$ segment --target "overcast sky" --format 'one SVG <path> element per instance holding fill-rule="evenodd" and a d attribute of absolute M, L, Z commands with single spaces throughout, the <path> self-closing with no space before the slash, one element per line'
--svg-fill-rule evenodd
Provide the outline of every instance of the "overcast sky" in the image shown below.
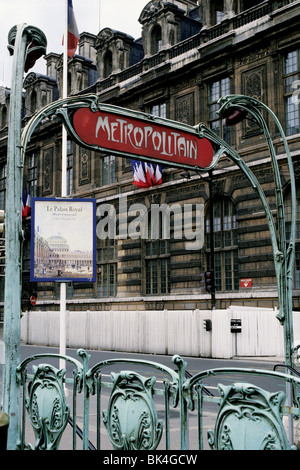
<path fill-rule="evenodd" d="M 64 28 L 64 10 L 65 0 L 0 0 L 0 85 L 10 87 L 11 81 L 12 58 L 9 54 L 7 48 L 8 41 L 7 39 L 9 30 L 15 25 L 25 23 L 32 25 L 42 30 L 47 38 L 47 53 L 52 52 L 63 53 L 62 39 Z M 78 28 L 80 33 L 85 31 L 97 35 L 99 31 L 105 27 L 110 27 L 129 34 L 136 39 L 141 37 L 141 26 L 138 19 L 142 10 L 149 0 L 73 0 L 73 5 Z M 46 65 L 45 61 L 42 57 L 29 72 L 33 71 L 42 73 L 46 73 Z"/>

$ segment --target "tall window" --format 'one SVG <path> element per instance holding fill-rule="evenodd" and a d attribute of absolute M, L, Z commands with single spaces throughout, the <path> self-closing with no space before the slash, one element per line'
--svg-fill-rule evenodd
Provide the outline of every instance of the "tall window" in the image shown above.
<path fill-rule="evenodd" d="M 152 31 L 151 38 L 151 54 L 155 54 L 161 50 L 162 46 L 162 33 L 161 28 L 159 25 L 155 25 Z"/>
<path fill-rule="evenodd" d="M 101 177 L 101 182 L 102 186 L 108 185 L 109 184 L 113 184 L 115 181 L 115 177 L 116 161 L 115 156 L 111 155 L 110 156 L 106 156 L 102 158 Z"/>
<path fill-rule="evenodd" d="M 105 78 L 109 77 L 112 73 L 112 53 L 111 51 L 107 51 L 104 57 L 104 78 Z"/>
<path fill-rule="evenodd" d="M 157 231 L 158 239 L 151 239 L 151 217 L 149 217 L 148 226 L 148 237 L 145 241 L 144 246 L 145 274 L 145 293 L 156 295 L 169 293 L 171 286 L 171 274 L 170 251 L 170 239 L 163 239 L 162 234 L 162 218 L 160 213 L 158 232 Z"/>
<path fill-rule="evenodd" d="M 213 200 L 213 228 L 214 250 L 214 261 L 215 281 L 216 291 L 230 291 L 239 289 L 238 259 L 237 232 L 236 211 L 234 205 L 229 198 Z M 205 220 L 206 238 L 206 248 L 207 266 L 210 267 L 211 251 L 210 222 L 210 212 L 208 208 Z"/>
<path fill-rule="evenodd" d="M 230 94 L 230 81 L 228 77 L 212 83 L 209 86 L 208 100 L 209 116 L 209 123 L 212 130 L 222 138 L 230 145 L 230 132 L 229 127 L 225 127 L 225 119 L 223 120 L 219 119 L 217 112 L 219 108 L 218 99 L 225 95 Z"/>
<path fill-rule="evenodd" d="M 66 179 L 66 186 L 67 184 L 66 190 L 66 194 L 70 196 L 73 190 L 73 156 L 72 145 L 70 140 L 68 140 L 67 145 L 67 160 Z"/>
<path fill-rule="evenodd" d="M 30 103 L 30 111 L 32 114 L 36 111 L 37 105 L 37 94 L 35 90 L 33 90 L 31 94 Z"/>
<path fill-rule="evenodd" d="M 34 152 L 33 153 L 29 155 L 28 164 L 28 176 L 27 180 L 29 188 L 30 196 L 33 197 L 37 196 L 37 189 L 38 169 L 38 161 L 37 154 L 38 153 Z"/>
<path fill-rule="evenodd" d="M 215 23 L 217 24 L 221 22 L 223 20 L 224 16 L 224 1 L 222 0 L 218 0 L 216 1 L 215 10 Z"/>
<path fill-rule="evenodd" d="M 300 189 L 299 182 L 297 182 L 296 197 L 296 205 L 297 209 L 296 216 L 296 223 L 295 246 L 295 256 L 294 277 L 294 289 L 300 289 Z M 289 241 L 290 237 L 291 222 L 292 218 L 291 209 L 291 192 L 289 191 L 285 197 L 284 205 L 285 205 L 286 234 L 287 241 Z"/>
<path fill-rule="evenodd" d="M 295 134 L 300 132 L 299 121 L 299 103 L 300 95 L 293 96 L 294 88 L 292 87 L 294 82 L 300 78 L 300 50 L 295 50 L 285 55 L 284 62 L 284 82 L 285 104 L 285 112 L 286 134 L 289 135 Z"/>
<path fill-rule="evenodd" d="M 107 238 L 100 241 L 100 246 L 98 250 L 97 269 L 97 293 L 98 297 L 117 296 L 117 257 L 118 256 L 117 249 L 117 240 Z"/>
<path fill-rule="evenodd" d="M 170 292 L 170 265 L 169 240 L 151 240 L 145 242 L 145 281 L 146 283 L 145 288 L 146 294 L 166 294 Z"/>

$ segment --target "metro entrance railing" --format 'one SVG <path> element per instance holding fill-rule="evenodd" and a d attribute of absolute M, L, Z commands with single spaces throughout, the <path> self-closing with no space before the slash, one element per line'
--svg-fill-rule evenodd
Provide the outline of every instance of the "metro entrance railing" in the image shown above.
<path fill-rule="evenodd" d="M 89 354 L 80 348 L 77 358 L 52 354 L 41 354 L 26 358 L 17 368 L 17 379 L 21 400 L 21 428 L 16 449 L 23 450 L 59 450 L 64 439 L 63 448 L 76 450 L 138 450 L 153 451 L 159 449 L 172 450 L 203 449 L 230 450 L 282 450 L 297 449 L 297 444 L 290 440 L 290 431 L 285 416 L 291 416 L 293 425 L 299 420 L 300 378 L 295 374 L 259 369 L 231 368 L 215 368 L 199 372 L 193 375 L 187 373 L 187 363 L 178 355 L 173 356 L 169 366 L 156 362 L 123 358 L 105 360 L 89 367 Z M 281 384 L 292 384 L 293 397 L 291 407 Z M 72 436 L 64 438 L 70 420 L 72 424 Z M 66 369 L 59 369 L 56 364 L 62 358 L 66 363 Z M 76 438 L 77 431 L 81 430 L 81 441 Z M 209 392 L 212 386 L 215 393 Z"/>

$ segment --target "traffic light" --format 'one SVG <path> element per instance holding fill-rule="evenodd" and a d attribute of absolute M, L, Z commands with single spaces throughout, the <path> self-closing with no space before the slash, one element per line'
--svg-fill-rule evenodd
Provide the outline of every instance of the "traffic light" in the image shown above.
<path fill-rule="evenodd" d="M 212 329 L 212 320 L 210 319 L 204 319 L 203 322 L 203 327 L 205 331 L 211 331 Z"/>
<path fill-rule="evenodd" d="M 210 293 L 214 291 L 215 288 L 214 283 L 214 272 L 212 271 L 206 271 L 205 274 L 205 284 L 206 292 Z"/>
<path fill-rule="evenodd" d="M 4 210 L 0 210 L 0 233 L 3 234 L 4 230 L 5 223 L 4 222 L 5 216 L 5 212 Z"/>

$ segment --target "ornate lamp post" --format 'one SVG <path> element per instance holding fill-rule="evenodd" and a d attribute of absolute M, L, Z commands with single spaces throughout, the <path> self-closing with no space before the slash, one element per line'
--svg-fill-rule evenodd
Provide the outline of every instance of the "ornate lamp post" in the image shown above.
<path fill-rule="evenodd" d="M 16 381 L 16 368 L 20 361 L 20 325 L 21 303 L 21 245 L 23 236 L 22 231 L 22 219 L 21 208 L 23 176 L 23 162 L 21 158 L 21 131 L 23 74 L 30 69 L 38 58 L 45 54 L 47 42 L 45 35 L 35 27 L 22 24 L 11 29 L 8 36 L 10 53 L 14 55 L 13 61 L 8 134 L 6 208 L 5 233 L 6 241 L 5 290 L 4 315 L 4 332 L 5 362 L 3 378 L 2 408 L 9 418 L 9 424 L 7 448 L 15 450 L 19 433 L 20 409 L 20 402 L 19 391 Z"/>
<path fill-rule="evenodd" d="M 219 100 L 221 107 L 218 114 L 226 120 L 227 125 L 233 125 L 244 120 L 249 113 L 264 133 L 269 148 L 274 178 L 276 194 L 277 216 L 275 221 L 263 191 L 256 177 L 239 155 L 225 142 L 203 124 L 198 125 L 201 134 L 215 144 L 238 165 L 259 195 L 265 211 L 270 231 L 276 275 L 278 291 L 279 313 L 277 317 L 284 329 L 285 362 L 287 366 L 293 367 L 293 355 L 294 351 L 293 340 L 292 296 L 295 238 L 296 216 L 296 189 L 293 165 L 286 138 L 281 125 L 277 117 L 266 105 L 251 97 L 240 95 L 226 95 Z M 282 139 L 286 154 L 290 174 L 291 194 L 291 228 L 289 241 L 286 240 L 286 230 L 283 195 L 278 164 L 274 147 L 266 121 L 263 117 L 262 112 L 266 112 L 274 120 Z"/>

